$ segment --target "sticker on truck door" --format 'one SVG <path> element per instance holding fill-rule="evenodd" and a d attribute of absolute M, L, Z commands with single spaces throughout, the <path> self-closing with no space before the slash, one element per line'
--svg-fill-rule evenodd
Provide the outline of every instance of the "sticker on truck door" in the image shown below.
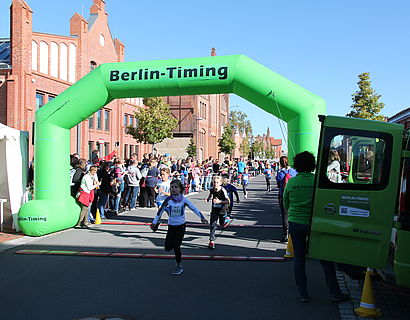
<path fill-rule="evenodd" d="M 344 216 L 365 217 L 369 217 L 370 213 L 370 202 L 369 197 L 365 196 L 360 196 L 342 195 L 341 197 L 339 209 L 339 214 Z"/>

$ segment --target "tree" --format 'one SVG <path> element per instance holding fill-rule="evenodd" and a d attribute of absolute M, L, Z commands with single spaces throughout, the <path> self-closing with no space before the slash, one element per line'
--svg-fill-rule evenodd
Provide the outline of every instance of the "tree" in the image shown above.
<path fill-rule="evenodd" d="M 252 146 L 253 150 L 254 156 L 261 157 L 263 152 L 263 145 L 261 140 L 260 139 L 256 139 L 253 144 Z"/>
<path fill-rule="evenodd" d="M 351 106 L 353 110 L 345 116 L 364 119 L 376 120 L 385 121 L 385 116 L 379 114 L 382 109 L 383 109 L 385 104 L 379 101 L 382 95 L 378 95 L 375 91 L 371 86 L 371 83 L 369 73 L 365 72 L 358 75 L 359 79 L 360 79 L 357 83 L 359 87 L 358 91 L 352 95 L 353 105 Z"/>
<path fill-rule="evenodd" d="M 226 154 L 231 154 L 234 149 L 235 149 L 236 145 L 236 144 L 233 139 L 233 130 L 230 124 L 226 123 L 224 127 L 224 131 L 221 138 L 218 141 L 218 145 L 220 149 L 220 151 Z"/>
<path fill-rule="evenodd" d="M 248 156 L 251 150 L 251 148 L 249 140 L 247 136 L 245 136 L 245 137 L 242 141 L 239 148 L 242 156 L 246 157 L 247 156 Z"/>
<path fill-rule="evenodd" d="M 195 157 L 197 152 L 197 149 L 193 138 L 191 138 L 189 144 L 186 149 L 185 149 L 188 154 L 189 157 Z"/>
<path fill-rule="evenodd" d="M 168 105 L 159 97 L 155 97 L 151 98 L 144 98 L 143 103 L 149 108 L 142 108 L 135 112 L 135 116 L 137 120 L 137 127 L 129 126 L 127 128 L 127 133 L 132 135 L 138 142 L 152 144 L 160 143 L 166 138 L 173 138 L 172 134 L 176 127 L 177 127 L 178 121 L 175 117 L 173 117 Z"/>
<path fill-rule="evenodd" d="M 230 111 L 229 116 L 229 121 L 235 133 L 237 131 L 240 133 L 249 137 L 252 135 L 252 126 L 250 121 L 246 120 L 247 116 L 244 112 L 240 111 Z"/>

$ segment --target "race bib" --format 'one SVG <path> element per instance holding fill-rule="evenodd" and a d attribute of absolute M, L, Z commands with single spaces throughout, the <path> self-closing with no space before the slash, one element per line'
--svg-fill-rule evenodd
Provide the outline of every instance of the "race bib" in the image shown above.
<path fill-rule="evenodd" d="M 171 210 L 171 216 L 177 217 L 175 216 L 181 216 L 182 211 L 182 207 L 180 206 L 173 206 Z"/>

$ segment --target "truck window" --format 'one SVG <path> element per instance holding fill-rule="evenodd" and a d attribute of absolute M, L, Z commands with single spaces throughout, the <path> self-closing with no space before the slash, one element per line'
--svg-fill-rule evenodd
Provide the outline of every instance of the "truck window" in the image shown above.
<path fill-rule="evenodd" d="M 390 162 L 391 147 L 388 143 L 391 139 L 390 135 L 382 133 L 332 128 L 328 128 L 322 143 L 324 143 L 322 150 L 323 152 L 322 162 L 320 168 L 320 181 L 329 187 L 348 189 L 353 185 L 362 186 L 368 185 L 370 190 L 374 188 L 370 186 L 376 186 L 376 189 L 380 189 L 387 185 Z"/>

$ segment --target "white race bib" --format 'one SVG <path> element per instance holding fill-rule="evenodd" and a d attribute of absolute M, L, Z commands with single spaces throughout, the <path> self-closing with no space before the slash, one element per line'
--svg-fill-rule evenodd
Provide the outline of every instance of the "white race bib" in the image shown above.
<path fill-rule="evenodd" d="M 181 206 L 172 206 L 171 211 L 170 217 L 171 216 L 175 217 L 177 216 L 181 216 L 182 208 Z"/>

